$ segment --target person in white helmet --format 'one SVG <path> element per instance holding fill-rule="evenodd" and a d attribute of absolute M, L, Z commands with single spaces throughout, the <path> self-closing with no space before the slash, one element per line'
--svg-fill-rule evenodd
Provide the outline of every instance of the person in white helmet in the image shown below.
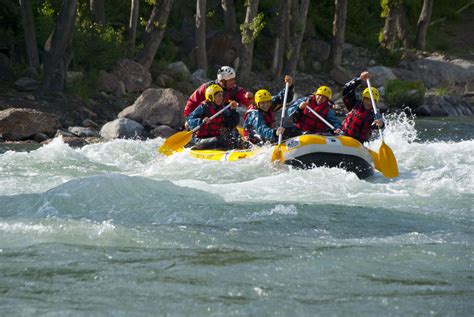
<path fill-rule="evenodd" d="M 235 101 L 247 108 L 252 104 L 253 95 L 236 84 L 236 72 L 232 67 L 226 66 L 221 66 L 217 72 L 217 79 L 203 84 L 197 89 L 193 93 L 189 98 L 184 109 L 184 116 L 187 118 L 202 102 L 206 100 L 205 96 L 205 92 L 208 87 L 213 84 L 217 84 L 222 87 L 224 100 L 223 101 L 224 105 L 231 101 Z"/>

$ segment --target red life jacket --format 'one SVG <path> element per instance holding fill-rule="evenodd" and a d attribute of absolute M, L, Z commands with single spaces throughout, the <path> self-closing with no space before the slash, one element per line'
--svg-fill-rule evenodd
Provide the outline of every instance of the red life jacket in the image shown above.
<path fill-rule="evenodd" d="M 248 109 L 244 115 L 243 117 L 243 121 L 245 122 L 249 113 L 252 112 L 259 111 L 263 116 L 264 121 L 267 126 L 271 128 L 272 128 L 275 121 L 274 114 L 271 108 L 266 112 L 258 108 L 254 105 L 252 104 Z M 248 138 L 247 137 L 251 134 L 250 133 L 249 129 L 253 128 L 255 131 L 256 127 L 245 127 L 244 132 L 244 137 Z"/>
<path fill-rule="evenodd" d="M 328 128 L 324 122 L 322 121 L 308 110 L 304 109 L 302 114 L 300 114 L 296 123 L 297 128 L 303 131 L 309 131 L 312 133 L 324 133 L 328 131 Z M 319 105 L 317 105 L 314 95 L 310 95 L 308 99 L 308 106 L 324 118 L 325 118 L 330 108 L 329 102 L 327 101 Z"/>
<path fill-rule="evenodd" d="M 364 142 L 368 140 L 372 132 L 371 124 L 373 120 L 373 111 L 370 109 L 365 109 L 364 105 L 359 103 L 355 105 L 351 111 L 347 116 L 343 124 L 343 130 L 345 134 L 349 136 L 359 140 L 360 142 Z"/>
<path fill-rule="evenodd" d="M 225 115 L 221 114 L 215 118 L 208 124 L 203 124 L 201 128 L 196 132 L 196 138 L 207 138 L 214 137 L 220 135 L 224 126 L 224 116 Z M 205 113 L 203 118 L 207 117 L 209 118 L 218 112 L 223 107 L 214 103 L 208 102 L 203 102 L 201 105 L 203 106 Z"/>

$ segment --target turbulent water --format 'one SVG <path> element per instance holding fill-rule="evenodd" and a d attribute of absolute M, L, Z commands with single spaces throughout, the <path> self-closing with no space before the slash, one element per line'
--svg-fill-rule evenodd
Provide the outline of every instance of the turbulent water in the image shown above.
<path fill-rule="evenodd" d="M 0 146 L 0 315 L 98 315 L 127 316 L 134 315 L 287 316 L 340 315 L 426 315 L 471 316 L 474 309 L 474 120 L 470 118 L 414 121 L 400 114 L 390 118 L 385 141 L 397 156 L 400 174 L 396 180 L 388 180 L 378 173 L 366 181 L 342 170 L 323 168 L 303 170 L 272 166 L 270 146 L 254 158 L 233 163 L 209 162 L 190 159 L 185 152 L 166 158 L 154 150 L 163 143 L 162 139 L 143 141 L 119 140 L 72 149 L 60 139 L 38 149 Z M 368 145 L 377 150 L 381 143 L 376 140 Z"/>

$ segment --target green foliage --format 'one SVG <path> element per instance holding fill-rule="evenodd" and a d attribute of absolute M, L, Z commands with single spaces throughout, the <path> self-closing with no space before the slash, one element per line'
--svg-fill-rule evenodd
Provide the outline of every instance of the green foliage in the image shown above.
<path fill-rule="evenodd" d="M 385 87 L 384 94 L 384 100 L 390 107 L 399 108 L 403 106 L 407 106 L 413 109 L 419 106 L 423 103 L 425 92 L 425 88 L 422 82 L 417 81 L 415 82 L 411 81 L 407 81 L 396 79 L 388 82 Z"/>
<path fill-rule="evenodd" d="M 266 22 L 264 20 L 264 14 L 260 11 L 250 23 L 244 23 L 240 25 L 240 30 L 242 35 L 243 41 L 244 44 L 247 45 L 254 41 L 257 37 L 264 27 Z"/>
<path fill-rule="evenodd" d="M 444 96 L 448 94 L 448 92 L 449 88 L 447 87 L 439 87 L 435 89 L 435 94 L 438 96 Z"/>
<path fill-rule="evenodd" d="M 401 52 L 399 51 L 391 51 L 387 49 L 381 47 L 377 49 L 376 54 L 376 59 L 377 63 L 387 66 L 392 67 L 397 66 L 401 61 Z"/>
<path fill-rule="evenodd" d="M 85 74 L 85 77 L 80 80 L 75 82 L 70 86 L 67 87 L 67 91 L 74 95 L 79 97 L 84 101 L 96 94 L 99 76 L 99 70 L 93 70 Z"/>
<path fill-rule="evenodd" d="M 110 26 L 103 26 L 93 23 L 88 20 L 83 20 L 78 26 L 73 40 L 74 60 L 74 65 L 75 65 L 88 71 L 92 69 L 108 69 L 119 59 L 126 55 L 126 51 L 124 47 L 124 38 L 123 36 L 124 30 L 116 30 Z"/>

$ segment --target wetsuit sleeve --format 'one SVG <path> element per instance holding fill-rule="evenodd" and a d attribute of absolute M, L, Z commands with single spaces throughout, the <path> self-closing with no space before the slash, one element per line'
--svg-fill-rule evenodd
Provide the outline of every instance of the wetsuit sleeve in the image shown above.
<path fill-rule="evenodd" d="M 294 120 L 296 120 L 301 113 L 302 111 L 299 107 L 300 104 L 306 100 L 306 97 L 301 97 L 291 103 L 288 107 L 287 112 L 288 116 L 292 118 Z"/>
<path fill-rule="evenodd" d="M 248 117 L 250 117 L 250 123 L 256 134 L 257 134 L 265 141 L 275 141 L 276 139 L 276 130 L 272 128 L 267 126 L 261 113 L 257 111 L 250 113 Z"/>
<path fill-rule="evenodd" d="M 241 105 L 245 106 L 247 109 L 252 103 L 252 99 L 247 99 L 245 96 L 246 92 L 242 87 L 238 87 L 238 89 L 235 96 L 235 101 L 236 101 Z"/>
<path fill-rule="evenodd" d="M 349 82 L 344 85 L 342 96 L 343 96 L 343 102 L 346 107 L 348 111 L 351 111 L 354 106 L 357 102 L 356 89 L 361 85 L 362 81 L 360 77 L 356 77 Z"/>
<path fill-rule="evenodd" d="M 277 94 L 273 96 L 272 97 L 272 112 L 276 112 L 283 108 L 283 104 L 285 89 L 283 89 Z M 293 100 L 294 94 L 294 85 L 290 86 L 288 91 L 287 102 L 291 102 Z"/>
<path fill-rule="evenodd" d="M 187 122 L 191 130 L 195 128 L 201 124 L 205 114 L 204 108 L 200 105 L 192 112 L 191 112 L 187 119 Z"/>
<path fill-rule="evenodd" d="M 342 126 L 339 120 L 336 115 L 336 114 L 334 110 L 330 108 L 327 113 L 326 118 L 329 123 L 331 123 L 337 130 L 337 128 L 342 129 Z"/>
<path fill-rule="evenodd" d="M 205 100 L 205 96 L 206 84 L 202 84 L 199 88 L 194 91 L 187 101 L 184 110 L 184 116 L 187 117 Z"/>

